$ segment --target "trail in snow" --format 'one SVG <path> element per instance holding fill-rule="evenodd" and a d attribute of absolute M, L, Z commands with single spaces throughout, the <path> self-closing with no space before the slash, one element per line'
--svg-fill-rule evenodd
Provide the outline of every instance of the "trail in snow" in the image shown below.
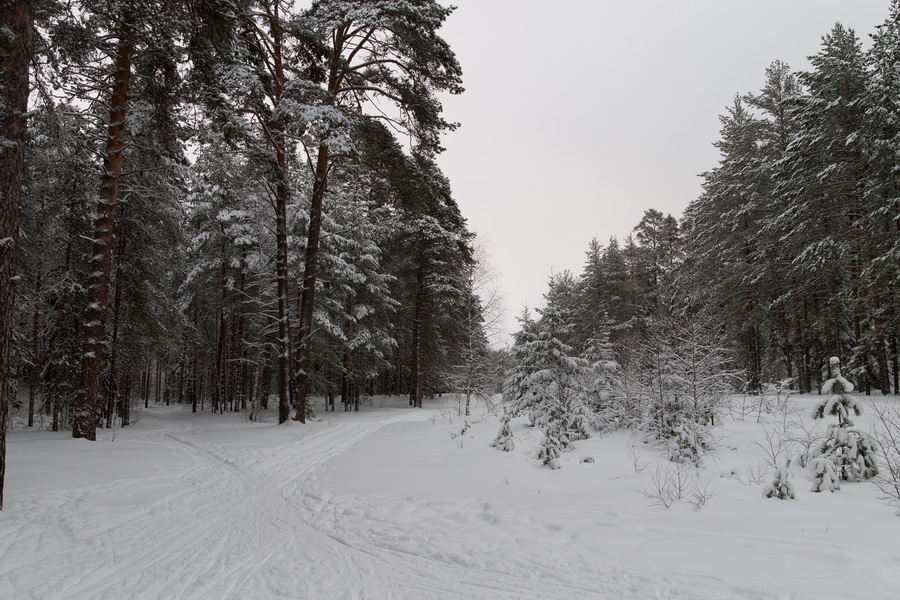
<path fill-rule="evenodd" d="M 551 547 L 539 561 L 526 554 L 466 549 L 425 531 L 401 530 L 365 506 L 372 499 L 356 496 L 334 496 L 315 487 L 310 480 L 329 460 L 359 444 L 386 426 L 429 418 L 429 410 L 390 410 L 321 421 L 309 426 L 255 427 L 251 435 L 226 429 L 209 418 L 198 420 L 179 410 L 159 410 L 157 429 L 121 431 L 119 440 L 98 450 L 108 453 L 126 452 L 120 461 L 97 453 L 100 442 L 86 449 L 86 443 L 59 440 L 59 449 L 98 454 L 98 466 L 115 465 L 118 472 L 100 473 L 81 484 L 48 489 L 36 487 L 9 495 L 11 509 L 0 514 L 0 598 L 91 600 L 298 598 L 398 599 L 667 598 L 761 598 L 787 597 L 728 591 L 715 582 L 699 581 L 694 588 L 660 578 L 608 568 L 583 560 L 555 557 Z M 149 453 L 165 468 L 130 474 L 127 454 Z"/>

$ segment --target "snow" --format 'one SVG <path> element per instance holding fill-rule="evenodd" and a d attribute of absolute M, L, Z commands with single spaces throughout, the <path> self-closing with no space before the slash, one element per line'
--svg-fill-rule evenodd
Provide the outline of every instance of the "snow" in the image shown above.
<path fill-rule="evenodd" d="M 543 435 L 520 419 L 510 421 L 516 449 L 502 453 L 489 446 L 499 427 L 499 418 L 476 411 L 472 417 L 457 417 L 455 401 L 417 411 L 397 398 L 378 398 L 359 413 L 325 413 L 309 424 L 249 423 L 236 414 L 213 415 L 170 406 L 141 410 L 135 427 L 98 431 L 98 441 L 73 440 L 67 433 L 14 429 L 9 433 L 6 503 L 0 515 L 0 599 L 304 598 L 423 599 L 762 599 L 839 598 L 894 599 L 900 589 L 900 522 L 870 483 L 847 483 L 834 493 L 812 494 L 808 472 L 793 468 L 796 500 L 764 499 L 762 493 L 775 471 L 760 476 L 762 428 L 755 418 L 725 419 L 718 453 L 699 470 L 667 462 L 658 451 L 621 432 L 580 441 L 559 459 L 561 470 L 542 469 L 534 457 Z M 658 474 L 677 471 L 706 486 L 710 495 L 697 511 L 689 499 L 674 501 L 668 510 L 653 505 L 645 494 Z M 811 396 L 795 399 L 806 415 L 819 398 Z"/>

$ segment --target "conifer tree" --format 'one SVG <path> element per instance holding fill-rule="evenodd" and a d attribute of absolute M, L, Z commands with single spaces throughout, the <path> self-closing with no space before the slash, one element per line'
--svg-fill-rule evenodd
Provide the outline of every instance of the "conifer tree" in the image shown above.
<path fill-rule="evenodd" d="M 794 113 L 800 129 L 797 137 L 788 148 L 779 179 L 779 192 L 785 195 L 787 202 L 771 223 L 792 260 L 785 277 L 798 280 L 798 290 L 820 315 L 814 344 L 830 354 L 840 354 L 856 345 L 861 335 L 861 318 L 854 305 L 863 293 L 859 280 L 867 234 L 863 231 L 861 206 L 869 160 L 867 145 L 861 127 L 866 114 L 865 94 L 867 80 L 860 43 L 854 32 L 838 24 L 823 38 L 822 49 L 810 59 L 814 69 L 798 76 L 807 91 L 798 98 Z"/>
<path fill-rule="evenodd" d="M 546 435 L 564 448 L 572 442 L 589 437 L 590 420 L 585 387 L 589 378 L 587 361 L 573 352 L 573 348 L 562 340 L 572 333 L 571 313 L 566 306 L 568 279 L 562 278 L 562 290 L 553 291 L 557 280 L 551 279 L 551 288 L 546 296 L 548 304 L 541 312 L 541 321 L 534 326 L 535 332 L 522 331 L 511 351 L 513 360 L 517 363 L 509 374 L 504 389 L 513 415 L 526 414 L 533 426 L 540 427 Z"/>
<path fill-rule="evenodd" d="M 0 396 L 0 511 L 3 506 L 3 494 L 6 466 L 6 434 L 9 416 L 9 381 L 15 287 L 18 278 L 16 274 L 19 232 L 19 209 L 24 171 L 24 153 L 27 130 L 26 117 L 28 107 L 30 55 L 32 50 L 33 32 L 32 3 L 27 1 L 9 1 L 0 5 L 0 21 L 3 25 L 3 32 L 0 36 L 0 308 Z"/>
<path fill-rule="evenodd" d="M 506 410 L 501 418 L 501 426 L 495 438 L 491 443 L 490 446 L 502 451 L 507 452 L 513 451 L 515 448 L 515 444 L 514 439 L 510 425 L 510 417 L 508 412 Z"/>
<path fill-rule="evenodd" d="M 814 419 L 822 419 L 828 416 L 836 416 L 839 423 L 829 425 L 826 432 L 826 438 L 813 452 L 813 459 L 810 463 L 819 478 L 827 478 L 826 470 L 820 465 L 822 459 L 831 463 L 839 478 L 846 481 L 857 481 L 870 479 L 878 473 L 875 446 L 867 435 L 855 427 L 850 417 L 851 412 L 858 416 L 862 414 L 864 408 L 851 394 L 855 386 L 842 376 L 839 357 L 831 357 L 829 364 L 831 376 L 822 387 L 822 394 L 827 396 L 814 407 L 812 415 Z M 817 459 L 820 463 L 813 464 Z"/>
<path fill-rule="evenodd" d="M 764 496 L 767 498 L 790 499 L 795 499 L 795 492 L 793 484 L 790 480 L 790 474 L 789 465 L 783 467 L 778 469 L 771 484 L 767 485 L 764 491 Z"/>
<path fill-rule="evenodd" d="M 872 37 L 872 46 L 866 57 L 870 75 L 867 93 L 869 106 L 864 125 L 865 136 L 870 142 L 871 156 L 865 189 L 867 213 L 865 223 L 871 244 L 871 261 L 861 275 L 869 290 L 870 305 L 862 308 L 870 316 L 864 321 L 863 334 L 878 369 L 878 387 L 886 394 L 892 385 L 894 394 L 900 393 L 900 359 L 898 353 L 900 334 L 900 307 L 896 288 L 900 270 L 900 224 L 896 217 L 900 212 L 900 187 L 896 181 L 900 167 L 896 158 L 900 137 L 900 102 L 897 95 L 900 90 L 900 2 L 892 0 L 885 22 L 876 28 L 876 33 Z"/>
<path fill-rule="evenodd" d="M 362 1 L 316 0 L 303 18 L 324 49 L 324 59 L 321 64 L 323 100 L 319 113 L 338 114 L 353 123 L 366 119 L 369 113 L 376 120 L 384 116 L 377 104 L 386 100 L 400 109 L 401 119 L 387 119 L 412 134 L 416 149 L 426 157 L 440 151 L 439 134 L 452 126 L 440 116 L 441 107 L 435 95 L 442 90 L 459 94 L 461 71 L 453 52 L 436 31 L 452 11 L 431 0 L 423 1 L 396 0 L 374 4 Z M 331 165 L 338 157 L 345 156 L 354 149 L 346 137 L 346 128 L 334 126 L 340 122 L 335 118 L 321 126 L 308 147 L 314 177 L 309 210 L 308 230 L 298 320 L 297 376 L 295 386 L 295 420 L 305 421 L 310 367 L 310 338 L 312 333 L 323 207 Z"/>

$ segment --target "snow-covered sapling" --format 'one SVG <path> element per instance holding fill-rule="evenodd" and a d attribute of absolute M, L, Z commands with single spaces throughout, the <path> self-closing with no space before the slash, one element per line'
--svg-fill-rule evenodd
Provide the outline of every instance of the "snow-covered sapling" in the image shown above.
<path fill-rule="evenodd" d="M 837 416 L 838 424 L 830 424 L 827 429 L 825 438 L 812 452 L 813 457 L 821 457 L 829 460 L 835 469 L 839 478 L 848 481 L 857 481 L 870 479 L 878 473 L 875 445 L 867 435 L 855 427 L 850 417 L 850 412 L 861 415 L 864 407 L 850 394 L 854 390 L 854 385 L 841 376 L 840 361 L 837 357 L 831 357 L 830 362 L 831 378 L 824 383 L 822 391 L 827 397 L 816 405 L 812 412 L 813 419 L 822 419 L 828 416 Z"/>
<path fill-rule="evenodd" d="M 505 410 L 501 420 L 501 426 L 496 437 L 493 442 L 490 443 L 490 446 L 506 452 L 514 451 L 515 445 L 514 440 L 510 425 L 510 418 L 508 413 Z"/>
<path fill-rule="evenodd" d="M 555 433 L 549 430 L 545 432 L 545 438 L 538 451 L 538 458 L 543 465 L 549 466 L 553 470 L 561 468 L 559 461 L 560 453 L 561 455 L 562 445 Z"/>
<path fill-rule="evenodd" d="M 784 467 L 777 469 L 774 479 L 771 484 L 767 485 L 764 491 L 765 498 L 791 499 L 795 499 L 795 494 L 794 487 L 790 479 L 789 460 Z"/>
<path fill-rule="evenodd" d="M 670 460 L 677 463 L 688 463 L 699 465 L 704 455 L 712 450 L 714 445 L 707 427 L 700 424 L 685 420 L 672 426 L 666 442 L 666 447 Z"/>
<path fill-rule="evenodd" d="M 829 491 L 833 492 L 840 489 L 840 482 L 834 465 L 830 459 L 823 457 L 816 457 L 810 463 L 810 467 L 813 471 L 814 477 L 813 484 L 811 491 L 816 492 Z"/>

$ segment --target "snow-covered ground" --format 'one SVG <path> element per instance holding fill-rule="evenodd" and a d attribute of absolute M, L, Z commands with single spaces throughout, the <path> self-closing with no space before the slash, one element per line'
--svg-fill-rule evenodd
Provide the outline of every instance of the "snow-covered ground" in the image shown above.
<path fill-rule="evenodd" d="M 6 507 L 0 514 L 0 599 L 425 599 L 429 598 L 524 599 L 893 599 L 900 597 L 900 520 L 869 483 L 846 484 L 836 493 L 812 493 L 805 473 L 795 469 L 796 500 L 763 499 L 764 452 L 766 427 L 773 429 L 777 417 L 758 425 L 756 413 L 723 420 L 718 452 L 698 471 L 677 467 L 624 432 L 585 440 L 563 457 L 561 470 L 541 469 L 530 456 L 541 435 L 515 419 L 516 451 L 507 454 L 489 447 L 499 426 L 495 416 L 457 417 L 453 401 L 421 410 L 406 408 L 401 398 L 378 398 L 359 413 L 323 413 L 310 424 L 247 423 L 241 415 L 193 414 L 176 406 L 145 409 L 132 429 L 99 432 L 98 443 L 70 439 L 69 434 L 14 429 L 9 436 Z M 661 508 L 652 486 L 668 477 L 683 479 L 682 499 Z M 805 414 L 818 398 L 795 398 Z"/>

